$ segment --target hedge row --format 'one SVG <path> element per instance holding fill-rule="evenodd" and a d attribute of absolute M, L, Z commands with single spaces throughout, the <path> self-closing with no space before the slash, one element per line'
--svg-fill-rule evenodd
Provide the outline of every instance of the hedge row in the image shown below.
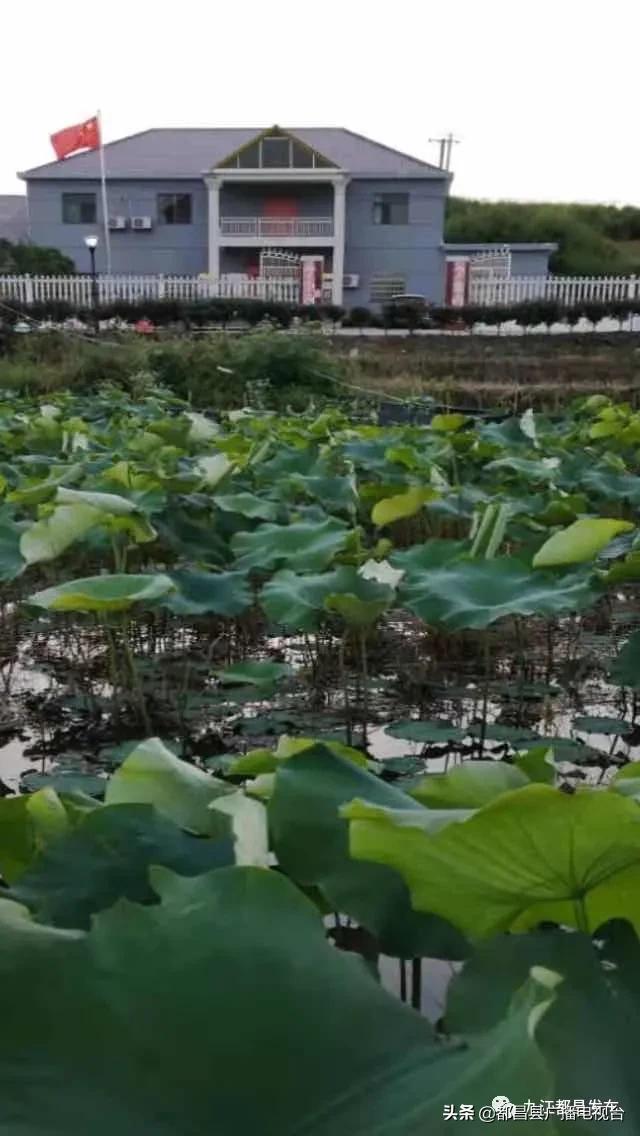
<path fill-rule="evenodd" d="M 136 303 L 117 301 L 100 307 L 96 312 L 62 301 L 46 301 L 27 306 L 12 300 L 9 308 L 0 306 L 1 322 L 10 327 L 24 319 L 59 323 L 73 316 L 90 325 L 97 315 L 101 321 L 118 319 L 132 324 L 144 317 L 158 327 L 181 326 L 187 331 L 215 324 L 225 327 L 238 320 L 253 326 L 267 321 L 281 327 L 290 327 L 295 319 L 305 323 L 315 321 L 348 327 L 409 328 L 430 327 L 443 330 L 463 328 L 470 329 L 479 323 L 497 326 L 512 321 L 523 327 L 549 325 L 561 321 L 574 325 L 583 317 L 595 325 L 605 317 L 618 319 L 621 323 L 633 315 L 640 315 L 640 299 L 583 303 L 568 307 L 554 301 L 538 300 L 507 306 L 467 306 L 459 308 L 431 307 L 426 316 L 420 306 L 410 303 L 399 306 L 386 305 L 380 313 L 365 307 L 355 307 L 347 311 L 335 305 L 305 306 L 257 300 L 218 299 L 196 301 L 159 300 Z"/>

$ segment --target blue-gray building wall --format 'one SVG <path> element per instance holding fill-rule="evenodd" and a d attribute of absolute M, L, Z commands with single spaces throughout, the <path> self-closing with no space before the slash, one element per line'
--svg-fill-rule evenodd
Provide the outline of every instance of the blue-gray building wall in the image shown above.
<path fill-rule="evenodd" d="M 447 181 L 434 179 L 374 179 L 352 179 L 346 192 L 345 273 L 360 276 L 359 287 L 344 292 L 346 306 L 372 304 L 371 285 L 374 277 L 394 276 L 402 279 L 404 291 L 423 295 L 434 303 L 442 301 L 444 286 L 444 252 L 442 241 Z M 195 275 L 208 270 L 208 193 L 203 180 L 124 180 L 108 182 L 108 215 L 151 216 L 154 225 L 150 231 L 111 231 L 112 269 L 114 273 Z M 57 248 L 73 259 L 80 272 L 90 268 L 84 238 L 93 234 L 98 235 L 97 270 L 106 271 L 100 182 L 84 180 L 36 180 L 27 183 L 32 240 L 36 244 Z M 267 196 L 297 196 L 300 216 L 333 216 L 333 188 L 328 184 L 313 186 L 222 186 L 220 212 L 222 216 L 259 216 Z M 383 193 L 409 193 L 408 225 L 383 225 L 374 223 L 374 199 Z M 163 224 L 158 217 L 157 194 L 187 192 L 192 195 L 192 224 Z M 62 194 L 89 192 L 96 193 L 97 222 L 90 224 L 63 223 Z M 234 258 L 222 252 L 222 265 Z M 299 247 L 298 252 L 314 251 Z"/>
<path fill-rule="evenodd" d="M 122 180 L 107 182 L 108 215 L 151 216 L 154 226 L 150 231 L 127 230 L 111 232 L 112 272 L 138 274 L 182 274 L 195 275 L 208 269 L 208 197 L 206 185 L 201 180 L 151 181 Z M 85 236 L 95 234 L 99 239 L 96 260 L 99 271 L 106 271 L 106 259 L 100 182 L 86 180 L 58 181 L 33 180 L 28 183 L 28 193 L 31 239 L 34 244 L 57 248 L 73 259 L 79 271 L 87 271 L 89 267 L 87 250 L 84 244 Z M 164 224 L 158 219 L 157 193 L 176 193 L 187 192 L 192 195 L 192 224 Z M 63 193 L 96 193 L 97 221 L 91 224 L 69 224 L 63 222 L 62 205 Z"/>
<path fill-rule="evenodd" d="M 531 250 L 523 251 L 511 249 L 511 271 L 513 276 L 547 276 L 549 272 L 549 261 L 552 254 L 546 250 Z"/>
<path fill-rule="evenodd" d="M 511 276 L 547 276 L 549 272 L 549 262 L 557 247 L 554 243 L 512 243 L 506 242 L 501 245 L 495 244 L 467 242 L 463 243 L 445 243 L 445 253 L 448 258 L 467 257 L 495 252 L 508 248 L 511 254 Z"/>
<path fill-rule="evenodd" d="M 372 304 L 371 283 L 375 276 L 397 276 L 403 280 L 405 292 L 426 296 L 429 301 L 442 302 L 444 289 L 444 253 L 442 242 L 447 184 L 446 180 L 426 179 L 385 180 L 353 179 L 347 188 L 346 201 L 346 234 L 344 270 L 346 274 L 357 273 L 360 277 L 359 288 L 345 292 L 344 301 L 350 306 Z M 405 192 L 409 194 L 408 225 L 383 225 L 374 223 L 374 200 L 380 194 Z"/>

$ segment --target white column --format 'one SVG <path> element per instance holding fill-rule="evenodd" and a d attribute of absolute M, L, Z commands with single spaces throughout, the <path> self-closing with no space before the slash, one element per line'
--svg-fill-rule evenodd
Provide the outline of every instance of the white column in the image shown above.
<path fill-rule="evenodd" d="M 334 232 L 332 282 L 332 304 L 341 306 L 343 295 L 344 255 L 345 251 L 345 206 L 346 180 L 342 178 L 336 178 L 333 183 L 334 187 Z"/>
<path fill-rule="evenodd" d="M 206 178 L 208 189 L 208 240 L 209 244 L 208 267 L 208 274 L 217 279 L 220 274 L 220 195 L 221 179 L 215 176 L 210 176 Z"/>

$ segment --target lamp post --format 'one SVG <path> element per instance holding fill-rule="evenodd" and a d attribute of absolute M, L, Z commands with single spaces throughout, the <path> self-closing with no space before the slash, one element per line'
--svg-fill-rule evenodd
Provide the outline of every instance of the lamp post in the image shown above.
<path fill-rule="evenodd" d="M 91 303 L 94 319 L 94 327 L 96 334 L 99 330 L 98 311 L 98 286 L 95 255 L 98 242 L 98 238 L 94 235 L 84 237 L 84 242 L 90 254 L 91 274 Z"/>

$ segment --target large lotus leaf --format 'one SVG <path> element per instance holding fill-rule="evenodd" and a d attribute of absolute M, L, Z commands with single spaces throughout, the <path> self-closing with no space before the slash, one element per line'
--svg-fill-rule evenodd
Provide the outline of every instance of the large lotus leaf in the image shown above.
<path fill-rule="evenodd" d="M 433 539 L 421 545 L 415 545 L 406 550 L 394 553 L 391 558 L 391 563 L 409 574 L 414 574 L 426 568 L 448 567 L 453 563 L 459 560 L 468 553 L 468 544 L 464 541 Z"/>
<path fill-rule="evenodd" d="M 146 516 L 134 512 L 119 515 L 103 514 L 103 523 L 109 534 L 116 533 L 125 533 L 136 543 L 147 543 L 156 539 L 157 533 Z"/>
<path fill-rule="evenodd" d="M 52 560 L 57 557 L 75 542 L 83 537 L 103 519 L 99 510 L 88 504 L 70 504 L 59 506 L 48 516 L 36 522 L 22 533 L 20 540 L 20 552 L 26 563 L 30 564 Z"/>
<path fill-rule="evenodd" d="M 610 792 L 582 788 L 569 795 L 544 784 L 532 784 L 500 796 L 461 824 L 449 825 L 431 837 L 416 828 L 400 827 L 357 802 L 342 811 L 351 819 L 350 849 L 353 857 L 394 867 L 407 881 L 416 910 L 439 914 L 475 939 L 510 930 L 524 930 L 546 921 L 592 931 L 611 918 L 626 918 L 640 930 L 640 810 L 635 801 Z"/>
<path fill-rule="evenodd" d="M 527 459 L 514 455 L 510 455 L 490 462 L 484 467 L 487 472 L 504 471 L 511 472 L 524 477 L 528 483 L 533 484 L 555 480 L 557 474 L 559 462 L 557 459 L 545 459 L 537 460 Z"/>
<path fill-rule="evenodd" d="M 629 638 L 610 665 L 610 676 L 613 681 L 621 685 L 636 689 L 640 689 L 640 631 L 635 631 Z"/>
<path fill-rule="evenodd" d="M 630 581 L 636 582 L 640 577 L 640 550 L 634 550 L 622 559 L 613 564 L 606 574 L 605 581 L 608 585 L 629 583 Z M 607 554 L 614 545 L 605 550 Z"/>
<path fill-rule="evenodd" d="M 128 803 L 151 804 L 161 813 L 180 827 L 198 834 L 209 835 L 223 834 L 227 827 L 218 814 L 212 813 L 209 806 L 213 799 L 234 790 L 230 786 L 175 756 L 159 738 L 151 738 L 137 746 L 114 773 L 108 782 L 105 798 L 106 805 Z"/>
<path fill-rule="evenodd" d="M 154 575 L 119 574 L 96 576 L 69 581 L 46 589 L 28 597 L 28 603 L 46 610 L 60 611 L 126 611 L 137 603 L 156 600 L 172 591 L 175 586 L 170 576 L 158 573 Z"/>
<path fill-rule="evenodd" d="M 424 566 L 419 566 L 417 554 L 403 561 L 399 555 L 392 560 L 407 569 L 399 590 L 398 601 L 430 625 L 443 624 L 453 630 L 486 627 L 503 617 L 517 615 L 552 615 L 578 610 L 592 603 L 597 593 L 589 577 L 579 572 L 561 574 L 532 571 L 515 559 L 503 557 L 492 560 L 456 560 L 448 564 L 433 564 L 428 543 L 424 548 Z"/>
<path fill-rule="evenodd" d="M 239 492 L 234 494 L 218 495 L 214 497 L 215 504 L 224 511 L 236 513 L 242 516 L 270 521 L 275 521 L 278 514 L 278 503 L 248 492 Z"/>
<path fill-rule="evenodd" d="M 0 581 L 11 581 L 21 574 L 25 567 L 25 562 L 20 551 L 20 542 L 23 529 L 21 525 L 16 524 L 10 516 L 0 516 Z"/>
<path fill-rule="evenodd" d="M 280 445 L 277 453 L 267 461 L 259 463 L 256 467 L 256 477 L 261 483 L 271 486 L 285 476 L 291 474 L 312 475 L 315 471 L 318 459 L 318 450 L 316 446 L 307 444 L 303 447 Z"/>
<path fill-rule="evenodd" d="M 139 903 L 155 902 L 156 896 L 149 883 L 148 870 L 151 865 L 164 865 L 183 875 L 194 875 L 234 863 L 233 844 L 229 832 L 216 840 L 198 838 L 183 831 L 149 805 L 119 804 L 86 812 L 79 824 L 60 839 L 50 844 L 21 876 L 10 892 L 11 896 L 30 908 L 41 922 L 64 927 L 88 927 L 93 914 L 110 906 L 121 896 Z M 219 828 L 230 827 L 225 818 Z"/>
<path fill-rule="evenodd" d="M 43 788 L 33 794 L 0 799 L 0 874 L 6 882 L 11 883 L 20 877 L 44 846 L 51 840 L 56 839 L 67 831 L 68 822 L 64 806 L 52 788 Z"/>
<path fill-rule="evenodd" d="M 287 479 L 282 486 L 282 490 L 288 493 L 290 487 L 295 492 L 302 493 L 322 503 L 325 508 L 333 512 L 345 512 L 352 514 L 355 510 L 357 503 L 357 494 L 354 479 L 351 475 L 341 476 L 308 476 L 296 475 Z"/>
<path fill-rule="evenodd" d="M 289 569 L 281 569 L 261 588 L 260 597 L 261 605 L 270 622 L 289 630 L 311 630 L 315 628 L 325 612 L 324 599 L 335 590 L 336 569 L 324 573 L 302 574 L 294 572 Z"/>
<path fill-rule="evenodd" d="M 393 737 L 428 744 L 443 744 L 462 741 L 468 732 L 464 729 L 454 726 L 443 720 L 437 719 L 424 721 L 417 719 L 406 719 L 391 724 L 385 727 L 385 732 Z"/>
<path fill-rule="evenodd" d="M 136 503 L 117 494 L 88 491 L 77 491 L 62 487 L 57 490 L 55 499 L 58 503 L 66 505 L 82 504 L 89 505 L 98 510 L 115 515 L 126 515 L 136 511 Z"/>
<path fill-rule="evenodd" d="M 610 790 L 632 799 L 640 803 L 640 773 L 636 762 L 632 762 L 617 772 L 610 784 Z"/>
<path fill-rule="evenodd" d="M 371 516 L 372 521 L 376 526 L 381 527 L 388 525 L 400 519 L 415 516 L 427 501 L 432 500 L 438 496 L 435 490 L 427 486 L 413 486 L 404 493 L 382 499 L 374 505 Z"/>
<path fill-rule="evenodd" d="M 226 475 L 232 469 L 232 463 L 224 453 L 218 453 L 216 454 L 203 456 L 199 458 L 196 464 L 196 471 L 201 477 L 203 482 L 207 487 L 212 488 L 219 484 Z"/>
<path fill-rule="evenodd" d="M 157 475 L 140 469 L 138 465 L 128 461 L 121 460 L 101 472 L 102 479 L 108 483 L 112 482 L 132 491 L 152 491 L 160 488 L 161 480 Z M 148 435 L 153 441 L 154 447 L 161 444 L 159 439 L 153 435 Z"/>
<path fill-rule="evenodd" d="M 517 755 L 514 760 L 515 767 L 524 773 L 529 781 L 550 784 L 555 783 L 556 771 L 553 748 L 545 745 L 539 745 Z"/>
<path fill-rule="evenodd" d="M 441 413 L 433 416 L 430 423 L 431 429 L 437 432 L 445 433 L 458 431 L 468 420 L 468 416 L 461 413 Z"/>
<path fill-rule="evenodd" d="M 552 751 L 554 759 L 558 761 L 578 764 L 583 763 L 587 764 L 603 760 L 607 761 L 607 754 L 581 741 L 575 739 L 558 736 L 546 736 L 537 739 L 537 745 Z"/>
<path fill-rule="evenodd" d="M 102 798 L 106 788 L 106 779 L 94 774 L 80 771 L 72 766 L 68 768 L 56 765 L 54 770 L 48 773 L 30 772 L 23 774 L 20 779 L 20 790 L 32 793 L 44 787 L 50 787 L 60 794 L 82 793 L 84 797 Z"/>
<path fill-rule="evenodd" d="M 55 466 L 46 479 L 35 479 L 31 482 L 21 485 L 7 495 L 7 500 L 19 504 L 30 506 L 40 504 L 54 497 L 58 487 L 62 484 L 71 484 L 77 481 L 83 474 L 84 468 L 80 462 L 64 467 Z"/>
<path fill-rule="evenodd" d="M 360 437 L 346 442 L 341 447 L 343 455 L 353 461 L 357 469 L 361 470 L 370 471 L 387 481 L 398 480 L 406 480 L 406 471 L 402 465 L 394 465 L 387 456 L 387 452 L 394 439 L 394 435 L 390 432 L 369 428 L 375 430 L 376 436 L 365 437 L 362 431 Z"/>
<path fill-rule="evenodd" d="M 275 789 L 268 806 L 270 829 L 275 853 L 283 870 L 300 884 L 318 886 L 334 910 L 349 915 L 375 935 L 385 953 L 402 957 L 425 956 L 457 959 L 465 955 L 465 943 L 461 936 L 442 920 L 417 913 L 412 909 L 407 888 L 399 874 L 385 866 L 358 863 L 349 857 L 347 824 L 339 815 L 339 808 L 359 796 L 385 808 L 416 811 L 416 802 L 400 791 L 318 744 L 279 764 L 276 776 Z"/>
<path fill-rule="evenodd" d="M 220 433 L 221 429 L 220 425 L 213 420 L 208 418 L 202 413 L 190 411 L 191 412 L 185 412 L 185 416 L 191 423 L 188 434 L 188 438 L 190 442 L 195 443 L 207 441 L 216 436 Z"/>
<path fill-rule="evenodd" d="M 225 767 L 225 771 L 229 776 L 242 777 L 255 777 L 265 773 L 274 773 L 279 762 L 274 749 L 260 748 L 252 750 L 233 758 Z"/>
<path fill-rule="evenodd" d="M 615 737 L 624 736 L 633 732 L 634 727 L 631 723 L 622 719 L 608 716 L 578 716 L 573 721 L 573 728 L 583 733 L 596 734 Z"/>
<path fill-rule="evenodd" d="M 233 838 L 233 847 L 235 863 L 239 865 L 267 868 L 271 866 L 272 858 L 269 848 L 269 839 L 266 807 L 262 802 L 250 798 L 241 789 L 236 792 L 216 799 L 211 803 L 211 808 L 230 818 Z"/>
<path fill-rule="evenodd" d="M 264 686 L 269 686 L 276 681 L 291 675 L 292 671 L 288 664 L 276 662 L 271 660 L 249 660 L 244 662 L 236 663 L 214 672 L 219 681 L 225 684 L 239 684 L 259 687 Z"/>
<path fill-rule="evenodd" d="M 354 567 L 342 566 L 337 569 L 335 580 L 335 590 L 325 597 L 324 606 L 327 611 L 338 614 L 348 625 L 362 628 L 372 625 L 390 604 L 395 594 L 394 588 L 388 584 L 382 583 L 357 571 Z"/>
<path fill-rule="evenodd" d="M 164 539 L 181 558 L 187 558 L 196 562 L 217 565 L 226 563 L 230 558 L 227 542 L 223 535 L 213 529 L 213 522 L 209 516 L 201 514 L 197 516 L 191 515 L 181 508 L 171 509 L 162 519 L 157 520 L 157 528 Z"/>
<path fill-rule="evenodd" d="M 240 614 L 252 605 L 252 596 L 248 584 L 248 576 L 246 572 L 222 572 L 216 573 L 186 569 L 172 572 L 171 577 L 177 588 L 161 602 L 177 615 L 197 615 L 211 613 L 232 617 Z"/>
<path fill-rule="evenodd" d="M 640 505 L 640 477 L 631 474 L 617 472 L 600 467 L 593 467 L 589 464 L 581 471 L 580 480 L 581 484 L 593 494 L 597 494 L 608 501 L 615 502 L 626 500 L 636 506 Z"/>
<path fill-rule="evenodd" d="M 501 936 L 479 946 L 461 973 L 455 976 L 449 989 L 446 1014 L 447 1027 L 456 1035 L 468 1036 L 488 1030 L 500 1021 L 524 979 L 534 967 L 543 966 L 563 978 L 555 989 L 555 999 L 536 1030 L 536 1039 L 555 1078 L 552 1099 L 618 1100 L 624 1110 L 624 1121 L 636 1131 L 640 1124 L 640 1097 L 637 1074 L 637 1054 L 640 1043 L 640 992 L 637 978 L 640 967 L 638 940 L 627 923 L 609 923 L 599 930 L 595 945 L 584 935 L 557 930 L 514 936 Z M 572 1130 L 585 1136 L 594 1132 L 597 1126 L 578 1115 L 571 1123 Z"/>
<path fill-rule="evenodd" d="M 328 517 L 323 521 L 300 521 L 286 525 L 262 524 L 252 532 L 237 532 L 231 542 L 232 549 L 237 558 L 237 567 L 269 569 L 278 565 L 286 565 L 295 571 L 319 572 L 329 564 L 337 552 L 343 548 L 349 536 L 349 529 L 336 518 Z"/>
<path fill-rule="evenodd" d="M 529 779 L 525 773 L 514 766 L 500 761 L 486 760 L 464 761 L 444 774 L 428 774 L 412 788 L 411 795 L 430 809 L 451 808 L 479 808 L 506 792 L 529 784 Z"/>
<path fill-rule="evenodd" d="M 0 1088 L 5 1136 L 149 1136 L 191 1136 L 208 1131 L 220 1136 L 296 1136 L 303 1132 L 311 1136 L 416 1136 L 445 1134 L 444 1105 L 461 1100 L 477 1108 L 499 1094 L 516 1101 L 549 1097 L 550 1082 L 533 1033 L 552 1000 L 553 975 L 536 971 L 546 984 L 529 977 L 498 1026 L 464 1044 L 442 1045 L 428 1022 L 385 992 L 356 958 L 329 945 L 315 907 L 281 875 L 258 868 L 232 867 L 189 879 L 155 868 L 151 879 L 162 903 L 146 907 L 123 901 L 96 916 L 90 933 L 35 926 L 16 903 L 0 903 L 0 971 L 7 1028 L 0 1033 Z"/>
<path fill-rule="evenodd" d="M 490 722 L 480 723 L 474 722 L 468 727 L 467 732 L 470 736 L 500 742 L 507 742 L 514 746 L 518 746 L 538 740 L 538 733 L 524 726 L 514 726 L 498 722 Z"/>
<path fill-rule="evenodd" d="M 621 533 L 632 531 L 635 526 L 630 522 L 620 520 L 595 517 L 590 517 L 577 520 L 567 528 L 555 534 L 546 541 L 534 556 L 533 567 L 541 568 L 583 563 L 593 560 L 613 539 Z"/>
<path fill-rule="evenodd" d="M 320 744 L 332 753 L 363 768 L 367 768 L 367 758 L 363 752 L 338 740 L 303 737 L 291 737 L 285 734 L 279 738 L 276 755 L 280 759 L 287 759 L 296 755 L 304 750 Z"/>

